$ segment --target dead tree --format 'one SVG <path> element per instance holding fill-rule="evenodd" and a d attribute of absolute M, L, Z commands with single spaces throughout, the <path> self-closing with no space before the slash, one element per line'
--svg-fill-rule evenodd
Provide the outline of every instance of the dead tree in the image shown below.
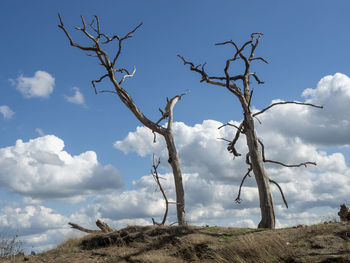
<path fill-rule="evenodd" d="M 115 93 L 125 105 L 135 116 L 140 122 L 151 130 L 154 134 L 157 133 L 163 136 L 166 142 L 169 157 L 168 161 L 172 168 L 175 184 L 176 193 L 177 215 L 178 225 L 186 225 L 185 216 L 185 210 L 184 193 L 181 170 L 178 156 L 174 141 L 172 130 L 173 116 L 173 109 L 175 105 L 185 93 L 174 97 L 168 101 L 164 112 L 162 112 L 162 118 L 157 122 L 152 121 L 144 115 L 136 105 L 129 94 L 122 86 L 126 79 L 134 76 L 136 70 L 135 66 L 132 73 L 125 68 L 117 66 L 117 62 L 122 50 L 122 45 L 124 41 L 132 37 L 134 33 L 142 24 L 142 22 L 132 30 L 123 36 L 114 35 L 110 36 L 100 31 L 100 25 L 98 17 L 96 15 L 90 25 L 88 30 L 84 19 L 81 15 L 82 27 L 75 27 L 76 31 L 80 31 L 92 42 L 92 46 L 84 46 L 74 42 L 64 25 L 59 13 L 58 15 L 60 24 L 58 26 L 65 34 L 69 41 L 71 46 L 88 52 L 88 56 L 96 57 L 100 63 L 105 69 L 107 73 L 102 76 L 98 79 L 91 81 L 96 94 L 106 92 Z M 106 78 L 113 84 L 114 90 L 98 90 L 95 85 Z M 117 42 L 117 50 L 115 55 L 111 59 L 104 47 L 108 44 L 113 43 Z M 158 124 L 164 119 L 168 119 L 167 127 L 163 127 Z M 117 77 L 117 73 L 121 74 L 121 77 Z M 89 30 L 93 32 L 91 34 Z"/>
<path fill-rule="evenodd" d="M 246 156 L 246 162 L 248 166 L 248 170 L 242 180 L 236 202 L 241 202 L 240 198 L 241 188 L 246 177 L 253 171 L 258 188 L 261 213 L 261 220 L 258 226 L 260 228 L 275 228 L 275 217 L 272 197 L 270 187 L 270 183 L 275 184 L 279 189 L 285 204 L 288 206 L 281 188 L 278 183 L 268 177 L 264 166 L 264 162 L 269 162 L 289 167 L 294 167 L 305 166 L 308 164 L 317 165 L 313 162 L 307 162 L 295 165 L 287 165 L 280 162 L 265 159 L 263 143 L 259 140 L 255 129 L 254 118 L 269 109 L 277 105 L 284 104 L 293 104 L 306 105 L 319 108 L 323 107 L 307 103 L 302 103 L 291 101 L 274 103 L 259 112 L 253 113 L 251 109 L 251 102 L 254 89 L 250 89 L 251 77 L 259 84 L 263 84 L 256 73 L 251 71 L 251 63 L 255 61 L 260 61 L 268 63 L 263 57 L 255 57 L 255 50 L 263 33 L 252 33 L 250 41 L 245 42 L 240 48 L 233 40 L 215 44 L 216 45 L 232 45 L 234 49 L 233 56 L 225 61 L 224 76 L 209 76 L 205 69 L 205 64 L 195 66 L 193 62 L 188 61 L 182 56 L 178 55 L 185 65 L 189 65 L 191 70 L 200 74 L 201 78 L 200 82 L 205 82 L 217 86 L 223 87 L 237 97 L 242 107 L 244 116 L 242 123 L 238 126 L 227 124 L 226 125 L 234 126 L 237 130 L 233 140 L 229 142 L 227 149 L 236 157 L 241 156 L 236 150 L 235 145 L 239 138 L 240 134 L 244 134 L 246 138 L 246 142 L 249 150 Z M 244 66 L 244 70 L 242 74 L 232 76 L 229 71 L 231 63 L 238 60 L 243 61 Z M 242 87 L 238 87 L 237 81 L 242 81 Z M 250 49 L 247 53 L 246 51 L 250 46 Z"/>
<path fill-rule="evenodd" d="M 153 224 L 156 225 L 160 226 L 161 225 L 165 225 L 166 220 L 168 213 L 169 202 L 166 195 L 164 190 L 161 184 L 160 179 L 165 179 L 160 177 L 159 178 L 158 172 L 157 170 L 160 164 L 160 159 L 159 157 L 157 161 L 155 160 L 155 156 L 153 153 L 153 163 L 151 171 L 151 173 L 161 192 L 163 196 L 165 203 L 165 210 L 162 222 L 160 223 L 156 222 L 153 217 L 152 220 Z"/>

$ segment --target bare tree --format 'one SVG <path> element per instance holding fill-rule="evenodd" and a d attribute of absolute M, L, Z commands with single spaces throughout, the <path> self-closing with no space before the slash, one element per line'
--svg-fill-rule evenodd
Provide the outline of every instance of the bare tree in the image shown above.
<path fill-rule="evenodd" d="M 255 129 L 254 118 L 275 106 L 282 104 L 292 104 L 305 105 L 320 108 L 324 107 L 307 103 L 303 103 L 291 101 L 274 103 L 259 112 L 253 113 L 251 109 L 251 102 L 254 89 L 250 89 L 251 77 L 259 84 L 263 84 L 255 72 L 251 72 L 251 63 L 254 61 L 260 61 L 268 63 L 263 57 L 255 57 L 255 50 L 259 43 L 262 33 L 252 33 L 250 41 L 245 42 L 240 48 L 233 40 L 215 44 L 216 45 L 232 45 L 234 49 L 234 56 L 226 60 L 224 71 L 224 76 L 217 77 L 215 76 L 209 76 L 205 70 L 205 64 L 195 66 L 192 62 L 188 61 L 182 56 L 178 55 L 185 65 L 189 65 L 191 70 L 199 73 L 202 77 L 200 81 L 225 88 L 237 97 L 242 107 L 244 116 L 242 123 L 238 126 L 230 124 L 224 124 L 227 125 L 234 126 L 237 130 L 233 140 L 229 142 L 227 149 L 236 157 L 242 155 L 236 151 L 235 145 L 239 138 L 240 134 L 246 135 L 246 142 L 249 150 L 246 156 L 246 162 L 248 166 L 248 170 L 242 180 L 236 202 L 241 202 L 240 198 L 241 188 L 246 177 L 253 171 L 258 188 L 261 213 L 261 220 L 258 226 L 260 228 L 275 228 L 275 217 L 271 192 L 270 187 L 270 183 L 275 184 L 280 191 L 285 204 L 288 207 L 287 203 L 282 190 L 278 183 L 268 177 L 264 166 L 264 162 L 269 162 L 289 167 L 307 166 L 307 164 L 316 165 L 313 161 L 294 165 L 287 165 L 280 162 L 265 159 L 263 143 L 259 140 Z M 243 61 L 245 71 L 241 74 L 231 76 L 229 72 L 231 63 L 239 60 Z M 243 87 L 239 87 L 236 82 L 242 81 Z M 249 52 L 244 51 L 250 47 Z"/>
<path fill-rule="evenodd" d="M 177 152 L 175 145 L 172 131 L 173 115 L 173 109 L 175 105 L 181 98 L 184 94 L 178 95 L 167 101 L 167 104 L 164 111 L 161 110 L 162 116 L 158 122 L 154 122 L 145 116 L 136 105 L 126 90 L 121 86 L 126 79 L 134 76 L 136 70 L 135 66 L 132 73 L 125 68 L 119 67 L 116 64 L 121 53 L 122 49 L 122 45 L 124 41 L 132 37 L 134 33 L 142 24 L 142 22 L 132 30 L 122 37 L 117 35 L 110 36 L 100 31 L 99 17 L 95 16 L 91 24 L 89 24 L 90 33 L 82 16 L 81 15 L 82 27 L 75 27 L 76 31 L 80 31 L 92 42 L 92 46 L 84 46 L 74 42 L 64 25 L 59 13 L 58 15 L 60 23 L 58 27 L 63 30 L 71 45 L 72 46 L 88 52 L 88 56 L 96 57 L 107 72 L 107 73 L 98 79 L 91 81 L 96 94 L 106 92 L 117 94 L 126 107 L 133 113 L 140 122 L 151 130 L 154 134 L 157 133 L 163 136 L 166 142 L 169 157 L 168 161 L 172 168 L 175 184 L 176 193 L 177 215 L 178 225 L 186 225 L 185 216 L 185 210 L 184 193 L 181 170 Z M 95 85 L 106 78 L 109 78 L 115 90 L 103 90 L 99 91 Z M 103 47 L 115 41 L 117 44 L 117 50 L 114 56 L 110 59 L 109 55 Z M 168 119 L 167 128 L 160 126 L 159 124 L 163 119 Z M 118 81 L 117 73 L 122 75 Z"/>

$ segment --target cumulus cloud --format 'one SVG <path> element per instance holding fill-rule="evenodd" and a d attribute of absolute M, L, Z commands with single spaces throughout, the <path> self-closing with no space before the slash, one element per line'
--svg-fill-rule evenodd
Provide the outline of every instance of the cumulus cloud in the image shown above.
<path fill-rule="evenodd" d="M 56 212 L 49 208 L 42 206 L 35 206 L 31 205 L 23 208 L 19 207 L 13 207 L 7 206 L 3 208 L 0 213 L 0 224 L 2 229 L 8 229 L 14 230 L 21 229 L 21 235 L 28 235 L 43 232 L 50 229 L 60 228 L 63 224 L 67 223 L 68 219 Z"/>
<path fill-rule="evenodd" d="M 266 158 L 291 164 L 314 160 L 318 166 L 288 168 L 266 163 L 267 174 L 281 185 L 289 204 L 289 209 L 285 208 L 279 190 L 271 184 L 278 227 L 319 222 L 336 213 L 340 204 L 347 201 L 350 190 L 350 169 L 343 154 L 332 149 L 332 153 L 326 152 L 328 146 L 349 145 L 348 128 L 345 124 L 349 117 L 343 112 L 349 112 L 349 78 L 339 73 L 322 79 L 315 89 L 306 89 L 303 93 L 306 102 L 324 105 L 324 110 L 295 105 L 285 105 L 271 109 L 260 116 L 261 125 L 257 123 L 258 133 L 265 145 Z M 98 178 L 110 170 L 114 172 L 114 167 L 98 165 L 96 155 L 88 152 L 73 156 L 63 151 L 63 140 L 46 136 L 26 143 L 20 141 L 14 146 L 0 149 L 0 167 L 11 167 L 7 170 L 0 170 L 0 185 L 15 192 L 28 196 L 23 201 L 27 203 L 29 208 L 7 208 L 0 213 L 0 224 L 9 219 L 3 215 L 20 215 L 15 224 L 24 228 L 30 225 L 27 214 L 48 217 L 53 227 L 46 226 L 41 230 L 37 229 L 37 234 L 28 231 L 28 240 L 34 242 L 40 238 L 47 240 L 46 244 L 52 244 L 54 239 L 70 233 L 67 228 L 59 228 L 56 219 L 74 221 L 89 228 L 94 228 L 94 222 L 98 217 L 117 229 L 128 224 L 151 224 L 152 217 L 159 221 L 163 216 L 165 205 L 161 194 L 157 188 L 152 176 L 146 175 L 133 182 L 132 189 L 122 191 L 99 192 L 93 201 L 70 216 L 64 216 L 54 211 L 40 208 L 38 200 L 44 196 L 51 196 L 42 189 L 41 185 L 46 185 L 55 196 L 63 194 L 56 188 L 65 189 L 60 191 L 76 193 L 78 188 L 82 193 L 105 188 Z M 243 156 L 234 159 L 226 150 L 227 143 L 216 138 L 232 139 L 236 130 L 231 127 L 217 128 L 223 124 L 214 120 L 206 120 L 193 126 L 178 122 L 173 123 L 173 130 L 182 168 L 186 205 L 186 217 L 190 224 L 203 225 L 226 225 L 238 227 L 256 227 L 260 219 L 258 193 L 253 175 L 247 178 L 242 189 L 241 204 L 235 203 L 240 182 L 247 169 L 244 155 L 247 150 L 244 135 L 237 141 L 237 149 Z M 114 147 L 126 153 L 135 152 L 141 156 L 147 156 L 155 152 L 161 159 L 160 175 L 163 179 L 162 184 L 170 201 L 175 201 L 175 192 L 173 179 L 164 140 L 158 135 L 157 143 L 153 144 L 153 134 L 146 127 L 138 127 L 134 132 L 130 132 L 124 139 L 115 142 Z M 170 203 L 168 223 L 176 222 L 176 206 Z M 47 178 L 42 171 L 49 171 L 53 177 Z M 60 176 L 68 174 L 72 170 L 77 171 L 74 176 Z M 31 142 L 35 146 L 25 147 Z M 11 172 L 15 176 L 5 177 Z M 95 184 L 94 190 L 88 187 Z M 58 167 L 55 173 L 53 167 Z M 36 182 L 37 177 L 41 184 Z M 79 182 L 85 181 L 85 185 Z"/>
<path fill-rule="evenodd" d="M 22 207 L 17 205 L 7 205 L 0 210 L 0 233 L 9 235 L 10 236 L 19 235 L 18 239 L 22 242 L 26 253 L 30 253 L 31 251 L 40 252 L 44 250 L 51 249 L 68 238 L 74 236 L 81 236 L 82 233 L 73 230 L 68 227 L 69 218 L 50 208 L 40 205 L 30 205 Z"/>
<path fill-rule="evenodd" d="M 276 207 L 276 214 L 279 226 L 292 225 L 298 223 L 312 223 L 322 220 L 322 212 L 335 213 L 341 203 L 346 202 L 350 188 L 350 170 L 346 162 L 345 156 L 339 152 L 328 153 L 320 148 L 350 145 L 350 114 L 350 82 L 348 76 L 338 73 L 332 76 L 327 76 L 321 79 L 316 88 L 305 90 L 302 95 L 306 102 L 324 106 L 323 110 L 300 105 L 290 104 L 274 107 L 259 116 L 261 125 L 257 122 L 258 133 L 265 145 L 265 154 L 267 159 L 279 161 L 289 164 L 296 164 L 308 161 L 315 161 L 318 166 L 313 166 L 294 168 L 288 168 L 269 163 L 266 164 L 268 175 L 279 183 L 283 190 L 289 204 L 288 211 L 284 206 L 280 193 L 276 186 L 271 186 Z M 233 128 L 227 127 L 217 130 L 222 123 L 212 120 L 206 120 L 201 124 L 190 126 L 180 122 L 174 123 L 173 130 L 184 178 L 187 218 L 194 222 L 227 222 L 232 225 L 244 223 L 252 227 L 252 219 L 256 225 L 259 219 L 259 203 L 255 180 L 248 177 L 244 184 L 241 197 L 243 201 L 238 207 L 234 202 L 242 177 L 248 169 L 244 161 L 244 156 L 247 151 L 244 135 L 240 138 L 236 145 L 237 150 L 244 155 L 236 159 L 226 151 L 227 144 L 217 138 L 232 139 L 235 133 Z M 155 145 L 152 141 L 153 136 L 150 130 L 144 127 L 138 127 L 135 132 L 130 132 L 124 139 L 115 142 L 114 147 L 126 153 L 135 152 L 141 156 L 151 155 L 154 151 L 161 157 L 163 168 L 167 171 L 172 171 L 166 161 L 168 157 L 165 142 L 161 137 Z M 248 217 L 239 219 L 240 209 L 247 211 Z M 168 186 L 167 190 L 174 199 L 173 186 Z M 135 186 L 144 187 L 144 178 Z M 236 126 L 240 122 L 233 122 Z"/>
<path fill-rule="evenodd" d="M 10 109 L 7 105 L 4 105 L 0 106 L 0 112 L 3 116 L 4 119 L 11 119 L 15 113 L 15 112 Z"/>
<path fill-rule="evenodd" d="M 180 122 L 173 123 L 174 137 L 183 170 L 189 173 L 198 173 L 206 178 L 216 180 L 237 180 L 246 168 L 243 157 L 233 161 L 233 155 L 226 151 L 227 143 L 217 138 L 223 138 L 232 139 L 235 131 L 228 127 L 217 129 L 223 124 L 214 120 L 206 120 L 201 124 L 197 124 L 192 127 Z M 170 166 L 167 162 L 168 156 L 166 145 L 164 139 L 158 135 L 157 143 L 153 143 L 153 134 L 147 127 L 137 127 L 136 132 L 130 132 L 124 140 L 115 142 L 114 147 L 126 153 L 135 152 L 142 156 L 149 154 L 156 153 L 161 159 L 161 165 L 170 171 Z M 246 152 L 247 148 L 244 141 L 240 140 L 237 145 L 237 151 Z M 239 125 L 238 121 L 233 123 Z"/>
<path fill-rule="evenodd" d="M 26 98 L 35 98 L 33 97 L 49 98 L 50 94 L 53 92 L 55 84 L 55 80 L 53 76 L 48 73 L 44 71 L 40 70 L 36 71 L 33 77 L 25 77 L 21 75 L 15 80 L 11 80 L 11 81 L 15 86 L 16 84 L 16 89 Z"/>
<path fill-rule="evenodd" d="M 350 145 L 350 115 L 348 114 L 350 111 L 350 78 L 342 73 L 337 73 L 333 75 L 326 76 L 319 81 L 316 88 L 307 88 L 302 94 L 306 102 L 324 106 L 323 110 L 310 107 L 290 104 L 274 107 L 258 117 L 262 122 L 262 126 L 260 127 L 262 131 L 270 129 L 276 131 L 274 132 L 289 137 L 299 137 L 306 143 L 311 143 L 322 146 L 337 146 Z"/>
<path fill-rule="evenodd" d="M 15 145 L 0 149 L 0 184 L 2 189 L 20 194 L 35 199 L 64 199 L 71 198 L 72 201 L 78 201 L 85 196 L 106 189 L 118 189 L 122 187 L 123 183 L 122 177 L 116 169 L 110 165 L 103 166 L 99 163 L 95 152 L 89 151 L 73 156 L 63 150 L 64 146 L 64 141 L 53 135 L 48 135 L 24 142 L 21 140 L 17 140 Z"/>
<path fill-rule="evenodd" d="M 234 193 L 238 186 L 228 185 L 226 183 L 210 181 L 200 178 L 198 174 L 183 174 L 185 191 L 186 207 L 186 218 L 190 224 L 201 225 L 209 224 L 224 225 L 234 225 L 236 221 L 245 220 L 258 220 L 259 210 L 256 206 L 257 198 L 257 189 L 248 187 L 242 196 L 245 198 L 245 206 L 241 206 L 233 202 L 234 198 Z M 120 227 L 122 222 L 126 220 L 130 220 L 134 222 L 146 224 L 151 224 L 151 218 L 161 221 L 165 211 L 165 203 L 160 190 L 156 191 L 156 185 L 151 175 L 141 177 L 139 180 L 133 182 L 134 189 L 125 191 L 122 193 L 112 193 L 100 196 L 95 198 L 94 202 L 77 212 L 74 217 L 75 222 L 86 221 L 86 217 L 93 218 L 104 218 L 111 223 L 111 226 Z M 175 192 L 172 174 L 168 173 L 159 175 L 163 178 L 162 185 L 170 202 L 167 223 L 172 223 L 177 221 L 176 217 Z"/>
<path fill-rule="evenodd" d="M 66 101 L 70 102 L 70 103 L 83 105 L 85 104 L 85 100 L 83 95 L 80 91 L 79 88 L 75 87 L 74 87 L 71 89 L 75 92 L 74 95 L 70 96 L 65 95 L 65 97 Z"/>

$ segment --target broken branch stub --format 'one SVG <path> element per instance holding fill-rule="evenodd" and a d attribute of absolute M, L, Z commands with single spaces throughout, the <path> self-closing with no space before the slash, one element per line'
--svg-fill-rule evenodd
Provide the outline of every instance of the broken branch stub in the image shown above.
<path fill-rule="evenodd" d="M 83 232 L 88 233 L 92 233 L 94 234 L 103 232 L 104 233 L 109 233 L 114 231 L 116 231 L 112 228 L 106 223 L 98 219 L 96 222 L 97 227 L 101 229 L 99 230 L 93 230 L 82 227 L 80 225 L 73 223 L 69 222 L 68 224 L 72 227 L 70 228 L 76 229 Z"/>

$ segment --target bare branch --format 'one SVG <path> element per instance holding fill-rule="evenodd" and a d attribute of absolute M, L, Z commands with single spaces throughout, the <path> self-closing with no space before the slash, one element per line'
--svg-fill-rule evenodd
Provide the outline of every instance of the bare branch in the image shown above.
<path fill-rule="evenodd" d="M 235 200 L 236 203 L 241 203 L 242 199 L 240 198 L 241 192 L 242 187 L 245 180 L 248 175 L 250 178 L 250 173 L 253 169 L 252 170 L 252 165 L 249 160 L 249 153 L 247 153 L 246 158 L 246 162 L 249 166 L 247 173 L 245 174 L 243 178 L 239 187 L 239 191 L 236 199 Z"/>
<path fill-rule="evenodd" d="M 225 123 L 227 124 L 224 124 L 217 128 L 220 129 L 226 126 L 231 126 L 237 128 L 235 129 L 239 129 L 239 127 L 235 125 L 230 123 Z"/>
<path fill-rule="evenodd" d="M 281 188 L 277 182 L 273 180 L 269 179 L 269 182 L 273 183 L 277 186 L 280 191 L 281 195 L 285 205 L 286 205 L 287 209 L 288 208 L 288 204 L 286 200 L 283 192 Z"/>
<path fill-rule="evenodd" d="M 261 33 L 252 33 L 251 36 L 252 43 L 251 44 L 251 50 L 250 55 L 248 60 L 249 62 L 250 63 L 253 59 L 255 55 L 254 53 L 257 46 L 258 46 L 260 39 L 263 34 Z M 257 38 L 254 37 L 257 35 Z M 255 39 L 255 43 L 254 41 Z"/>
<path fill-rule="evenodd" d="M 155 154 L 153 154 L 153 166 L 152 164 L 153 171 L 151 168 L 151 173 L 159 188 L 162 193 L 163 197 L 164 198 L 166 207 L 162 222 L 160 223 L 156 222 L 152 217 L 152 220 L 154 225 L 163 225 L 165 224 L 168 212 L 168 206 L 169 202 L 166 195 L 164 190 L 160 182 L 158 173 L 157 168 L 159 167 L 160 163 L 160 159 L 159 157 L 157 161 L 155 158 Z"/>
<path fill-rule="evenodd" d="M 238 194 L 236 199 L 235 200 L 236 203 L 241 203 L 242 199 L 240 197 L 241 193 L 241 189 L 244 182 L 247 176 L 251 176 L 249 175 L 252 170 L 252 168 L 248 168 L 248 171 L 247 172 L 243 178 L 240 185 Z"/>
<path fill-rule="evenodd" d="M 99 39 L 101 37 L 100 30 L 99 18 L 95 15 L 94 14 L 94 18 L 90 24 L 90 28 L 93 30 L 97 33 L 97 39 Z M 97 28 L 93 28 L 95 27 L 93 25 L 96 20 L 96 24 Z"/>
<path fill-rule="evenodd" d="M 231 143 L 231 141 L 227 139 L 219 137 L 218 139 L 217 137 L 217 139 L 225 141 Z"/>
<path fill-rule="evenodd" d="M 200 74 L 201 74 L 202 78 L 200 82 L 205 81 L 208 79 L 208 75 L 205 72 L 203 66 L 202 69 L 203 70 L 197 69 L 202 65 L 194 66 L 193 62 L 186 61 L 184 57 L 180 55 L 176 55 L 184 62 L 184 65 L 190 65 L 190 70 L 194 71 Z M 224 84 L 222 83 L 219 84 L 222 86 L 224 86 Z"/>
<path fill-rule="evenodd" d="M 109 226 L 109 225 L 102 221 L 98 219 L 96 222 L 97 227 L 98 227 L 102 230 L 92 230 L 82 227 L 77 224 L 69 222 L 68 224 L 73 228 L 86 233 L 100 233 L 102 232 L 107 233 L 115 231 L 115 230 L 110 227 Z"/>
<path fill-rule="evenodd" d="M 169 118 L 169 121 L 168 126 L 169 128 L 169 123 L 172 122 L 172 110 L 175 105 L 181 98 L 189 93 L 189 89 L 187 89 L 186 92 L 179 95 L 177 95 L 170 99 L 170 101 L 167 97 L 167 103 L 165 108 L 164 111 L 160 109 L 158 110 L 160 111 L 162 115 L 160 119 L 156 122 L 156 126 L 157 125 L 163 120 Z M 171 124 L 170 125 L 171 127 Z"/>
<path fill-rule="evenodd" d="M 86 53 L 87 56 L 94 57 L 98 58 L 98 55 L 94 54 L 92 54 Z"/>
<path fill-rule="evenodd" d="M 264 162 L 268 162 L 278 164 L 282 166 L 289 167 L 299 167 L 303 166 L 307 167 L 308 163 L 310 165 L 315 165 L 315 166 L 317 165 L 316 162 L 304 162 L 299 164 L 295 164 L 291 165 L 285 164 L 281 162 L 269 160 L 265 159 Z"/>
<path fill-rule="evenodd" d="M 107 233 L 115 231 L 115 230 L 111 228 L 108 224 L 98 219 L 96 222 L 97 227 L 99 227 L 100 228 L 102 232 Z"/>
<path fill-rule="evenodd" d="M 125 79 L 129 77 L 133 77 L 136 71 L 136 67 L 134 65 L 134 69 L 132 73 L 133 74 L 126 73 L 128 74 L 123 76 L 121 81 L 119 83 L 120 86 L 124 81 Z"/>
<path fill-rule="evenodd" d="M 78 225 L 74 223 L 69 222 L 68 224 L 72 227 L 70 228 L 73 228 L 86 233 L 99 233 L 102 231 L 98 230 L 93 230 L 87 229 Z"/>
<path fill-rule="evenodd" d="M 70 35 L 66 29 L 64 25 L 61 17 L 59 13 L 58 12 L 58 16 L 60 21 L 60 25 L 57 26 L 62 29 L 66 35 L 70 42 L 70 45 L 86 51 L 92 51 L 96 52 L 97 50 L 97 48 L 95 47 L 85 47 L 78 44 L 73 41 Z"/>
<path fill-rule="evenodd" d="M 254 117 L 263 113 L 269 109 L 277 105 L 288 104 L 293 104 L 309 106 L 317 108 L 323 109 L 323 106 L 313 105 L 315 104 L 306 103 L 291 101 L 287 101 L 285 102 L 280 102 L 274 103 L 262 110 L 252 115 Z"/>
<path fill-rule="evenodd" d="M 100 82 L 105 78 L 109 76 L 108 72 L 107 74 L 106 74 L 102 76 L 97 80 L 92 80 L 91 82 L 94 88 L 95 94 L 98 94 L 99 92 L 97 90 L 95 83 Z"/>
<path fill-rule="evenodd" d="M 254 73 L 250 73 L 249 75 L 254 77 L 254 78 L 257 82 L 259 84 L 264 84 L 264 82 L 259 79 L 255 72 Z"/>
<path fill-rule="evenodd" d="M 99 36 L 95 38 L 95 37 L 90 34 L 86 29 L 86 26 L 85 21 L 82 15 L 79 17 L 81 17 L 82 25 L 83 23 L 83 28 L 77 27 L 75 27 L 75 29 L 81 31 L 90 39 L 96 44 L 97 47 L 98 45 L 98 38 Z"/>
<path fill-rule="evenodd" d="M 289 167 L 299 167 L 303 166 L 307 167 L 308 163 L 310 165 L 316 165 L 316 163 L 314 162 L 304 162 L 299 164 L 295 164 L 289 165 L 290 164 L 285 164 L 281 162 L 269 160 L 268 161 L 265 157 L 264 145 L 260 139 L 258 139 L 258 141 L 260 144 L 262 148 L 262 152 L 263 162 L 268 162 L 278 164 L 282 166 Z"/>
<path fill-rule="evenodd" d="M 269 64 L 269 62 L 263 58 L 261 57 L 255 57 L 257 58 L 252 58 L 251 61 L 258 60 L 260 60 L 267 64 Z"/>
<path fill-rule="evenodd" d="M 243 51 L 246 46 L 252 43 L 252 40 L 248 41 L 239 49 L 235 42 L 234 43 L 231 39 L 230 41 L 228 41 L 220 43 L 216 43 L 215 45 L 222 45 L 231 44 L 235 47 L 236 51 L 236 52 L 233 58 L 232 57 L 232 61 L 236 60 L 237 56 L 239 55 L 240 58 L 243 59 L 246 67 L 245 74 L 244 74 L 245 76 L 248 72 L 249 74 L 249 68 L 250 64 L 247 58 L 243 55 Z M 227 66 L 227 61 L 226 64 Z"/>
<path fill-rule="evenodd" d="M 227 150 L 231 153 L 233 153 L 235 157 L 241 156 L 241 154 L 237 152 L 236 148 L 235 150 L 235 145 L 239 138 L 240 133 L 243 133 L 244 121 L 243 121 L 238 128 L 236 132 L 235 136 L 232 141 L 228 144 Z"/>
<path fill-rule="evenodd" d="M 240 89 L 237 85 L 233 84 L 231 84 L 228 86 L 226 85 L 228 84 L 216 81 L 213 81 L 213 79 L 220 80 L 225 80 L 228 78 L 214 77 L 210 77 L 205 71 L 204 67 L 205 63 L 202 67 L 202 69 L 198 69 L 201 65 L 194 66 L 193 62 L 186 61 L 184 57 L 180 55 L 176 55 L 184 62 L 184 65 L 190 65 L 190 70 L 199 73 L 202 77 L 203 78 L 199 81 L 202 82 L 204 81 L 210 84 L 219 86 L 226 87 L 229 91 L 233 93 L 237 96 L 239 97 L 241 96 Z M 238 75 L 240 76 L 236 76 L 236 78 L 240 78 L 242 76 Z M 231 79 L 234 80 L 235 77 Z"/>
<path fill-rule="evenodd" d="M 127 33 L 124 37 L 120 38 L 116 35 L 111 38 L 109 38 L 106 36 L 104 37 L 107 37 L 107 41 L 103 43 L 107 43 L 117 38 L 118 42 L 118 49 L 116 54 L 114 58 L 112 64 L 112 66 L 113 68 L 118 58 L 121 53 L 122 47 L 122 41 L 133 36 L 132 34 L 140 27 L 141 27 L 143 23 L 141 21 L 141 23 L 134 28 L 134 29 Z"/>

